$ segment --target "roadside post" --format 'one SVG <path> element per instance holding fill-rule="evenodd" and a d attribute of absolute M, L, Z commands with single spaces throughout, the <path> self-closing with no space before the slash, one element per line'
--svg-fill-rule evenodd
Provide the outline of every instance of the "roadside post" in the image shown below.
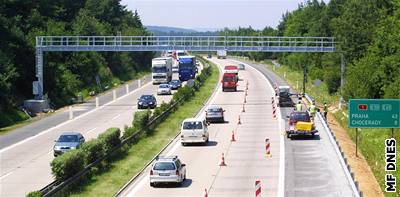
<path fill-rule="evenodd" d="M 125 88 L 126 86 L 126 94 L 129 94 L 129 84 L 126 84 Z"/>

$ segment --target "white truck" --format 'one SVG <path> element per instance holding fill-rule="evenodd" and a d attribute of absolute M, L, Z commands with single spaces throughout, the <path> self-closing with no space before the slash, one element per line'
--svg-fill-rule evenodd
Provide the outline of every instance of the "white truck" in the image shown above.
<path fill-rule="evenodd" d="M 173 61 L 171 57 L 161 57 L 157 58 L 154 58 L 152 61 L 152 80 L 153 84 L 168 83 L 172 80 L 172 67 Z"/>
<path fill-rule="evenodd" d="M 225 50 L 218 50 L 217 53 L 217 58 L 220 59 L 226 59 L 227 53 L 227 51 Z"/>

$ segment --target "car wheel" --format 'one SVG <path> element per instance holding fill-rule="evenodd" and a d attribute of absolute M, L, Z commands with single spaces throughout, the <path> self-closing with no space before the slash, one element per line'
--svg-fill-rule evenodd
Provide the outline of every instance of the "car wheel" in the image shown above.
<path fill-rule="evenodd" d="M 150 182 L 150 186 L 153 187 L 155 187 L 155 183 Z"/>
<path fill-rule="evenodd" d="M 182 142 L 181 144 L 182 146 L 186 146 L 186 143 Z"/>

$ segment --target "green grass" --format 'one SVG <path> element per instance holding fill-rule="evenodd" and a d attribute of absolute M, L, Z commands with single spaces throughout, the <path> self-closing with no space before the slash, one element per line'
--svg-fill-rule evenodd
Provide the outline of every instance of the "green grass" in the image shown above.
<path fill-rule="evenodd" d="M 110 168 L 105 172 L 95 176 L 86 184 L 77 189 L 80 191 L 73 192 L 70 196 L 91 196 L 95 197 L 100 196 L 112 196 L 129 180 L 142 169 L 144 165 L 150 161 L 166 144 L 170 142 L 179 131 L 180 124 L 184 119 L 194 115 L 202 107 L 204 102 L 208 99 L 214 90 L 218 79 L 218 69 L 213 67 L 211 76 L 206 81 L 202 87 L 197 91 L 195 96 L 181 106 L 174 112 L 170 114 L 166 120 L 155 128 L 155 129 L 150 135 L 144 136 L 135 144 L 130 147 L 125 154 L 125 156 L 112 163 Z"/>
<path fill-rule="evenodd" d="M 385 152 L 385 139 L 391 138 L 391 131 L 388 129 L 362 129 L 359 133 L 359 150 L 365 158 L 380 186 L 383 192 L 385 189 L 385 160 L 384 156 Z M 300 92 L 302 92 L 302 79 L 303 75 L 302 71 L 294 70 L 286 66 L 282 66 L 279 68 L 273 68 L 271 60 L 261 62 L 257 62 L 263 64 L 268 68 L 283 78 L 295 89 Z M 314 98 L 317 102 L 317 104 L 326 101 L 330 105 L 338 102 L 339 98 L 339 94 L 329 95 L 326 84 L 324 83 L 319 87 L 314 87 L 310 81 L 306 86 L 306 92 Z M 333 114 L 333 115 L 346 130 L 355 144 L 355 137 L 356 133 L 355 129 L 348 129 L 348 119 L 342 114 L 343 110 L 340 110 Z M 391 197 L 400 196 L 399 188 L 397 188 L 397 194 L 393 193 L 383 193 L 387 197 Z M 400 170 L 393 173 L 397 178 L 396 183 L 397 187 L 400 185 Z M 398 144 L 400 141 L 400 129 L 395 129 L 395 138 Z M 396 144 L 397 152 L 397 159 L 400 159 L 400 151 L 398 150 L 399 146 Z M 396 162 L 396 169 L 400 169 L 400 162 Z M 296 88 L 296 83 L 298 83 L 298 88 Z M 348 113 L 346 108 L 344 113 Z M 284 78 L 284 73 L 286 77 Z"/>
<path fill-rule="evenodd" d="M 27 123 L 32 121 L 27 120 L 30 118 L 28 115 L 21 111 L 13 109 L 0 113 L 0 127 L 3 126 L 5 127 L 0 128 L 0 135 L 4 134 L 12 130 L 20 127 L 27 124 L 17 124 L 23 121 Z"/>

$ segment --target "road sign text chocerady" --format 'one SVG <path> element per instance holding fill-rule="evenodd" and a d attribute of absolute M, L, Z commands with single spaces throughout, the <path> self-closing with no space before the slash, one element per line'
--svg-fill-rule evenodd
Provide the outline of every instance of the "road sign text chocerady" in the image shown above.
<path fill-rule="evenodd" d="M 385 142 L 385 163 L 386 161 L 385 167 L 385 171 L 387 172 L 396 171 L 396 140 L 393 138 L 389 139 L 386 139 Z M 396 192 L 396 178 L 393 174 L 387 173 L 385 176 L 385 191 L 388 192 Z"/>

